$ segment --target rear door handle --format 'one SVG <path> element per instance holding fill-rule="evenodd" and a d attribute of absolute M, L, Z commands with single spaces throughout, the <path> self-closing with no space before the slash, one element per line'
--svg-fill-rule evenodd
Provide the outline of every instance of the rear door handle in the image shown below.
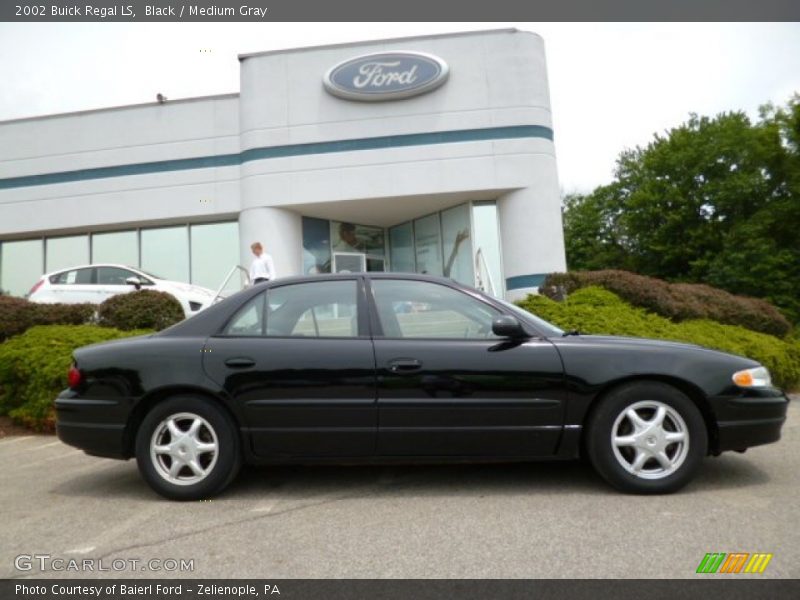
<path fill-rule="evenodd" d="M 419 360 L 402 358 L 403 359 L 395 359 L 389 362 L 389 370 L 394 373 L 402 374 L 407 373 L 412 373 L 421 369 L 423 364 Z"/>
<path fill-rule="evenodd" d="M 225 360 L 225 365 L 226 365 L 232 368 L 242 368 L 251 367 L 255 365 L 255 361 L 248 357 L 236 357 Z"/>

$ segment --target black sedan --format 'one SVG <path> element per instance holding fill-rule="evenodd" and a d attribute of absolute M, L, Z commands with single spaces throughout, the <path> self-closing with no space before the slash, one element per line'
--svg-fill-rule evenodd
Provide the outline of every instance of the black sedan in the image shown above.
<path fill-rule="evenodd" d="M 587 457 L 606 481 L 624 492 L 661 493 L 677 491 L 693 477 L 705 455 L 778 441 L 788 406 L 786 395 L 772 386 L 767 369 L 752 360 L 695 346 L 661 341 L 567 333 L 515 306 L 444 279 L 403 274 L 352 274 L 283 279 L 251 287 L 160 333 L 85 347 L 75 351 L 69 386 L 56 400 L 58 436 L 65 442 L 98 456 L 137 460 L 142 476 L 160 495 L 179 500 L 206 498 L 226 488 L 243 463 L 518 461 Z"/>

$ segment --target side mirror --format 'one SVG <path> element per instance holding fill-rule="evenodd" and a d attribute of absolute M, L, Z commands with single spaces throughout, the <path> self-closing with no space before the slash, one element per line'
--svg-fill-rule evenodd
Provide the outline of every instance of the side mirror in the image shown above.
<path fill-rule="evenodd" d="M 135 276 L 130 276 L 132 277 L 129 277 L 125 280 L 126 284 L 134 286 L 136 290 L 140 290 L 142 285 L 140 280 L 139 278 Z"/>
<path fill-rule="evenodd" d="M 517 338 L 528 337 L 520 322 L 515 317 L 508 315 L 504 315 L 495 318 L 492 322 L 492 332 L 499 337 L 510 338 Z"/>

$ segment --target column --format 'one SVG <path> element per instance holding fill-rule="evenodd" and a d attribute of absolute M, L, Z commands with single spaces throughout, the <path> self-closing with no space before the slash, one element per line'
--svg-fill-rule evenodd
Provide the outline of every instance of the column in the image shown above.
<path fill-rule="evenodd" d="M 510 300 L 520 299 L 536 291 L 546 275 L 552 272 L 562 272 L 566 270 L 566 260 L 563 233 L 560 196 L 553 157 L 541 156 L 532 161 L 534 176 L 532 184 L 528 187 L 509 192 L 498 198 L 498 211 L 504 276 L 506 287 L 506 298 Z"/>
<path fill-rule="evenodd" d="M 250 245 L 258 240 L 264 246 L 264 251 L 272 256 L 275 264 L 277 277 L 284 277 L 302 274 L 302 223 L 300 215 L 288 209 L 267 207 L 254 207 L 242 210 L 239 215 L 239 232 L 241 264 L 248 268 L 253 258 Z"/>

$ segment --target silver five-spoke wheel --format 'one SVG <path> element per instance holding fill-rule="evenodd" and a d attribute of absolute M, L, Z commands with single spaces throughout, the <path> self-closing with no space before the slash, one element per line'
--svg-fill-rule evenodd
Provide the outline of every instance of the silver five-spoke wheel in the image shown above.
<path fill-rule="evenodd" d="M 170 483 L 184 486 L 196 484 L 206 478 L 213 470 L 217 461 L 219 450 L 219 444 L 216 432 L 209 422 L 199 415 L 188 412 L 182 412 L 169 416 L 160 422 L 154 431 L 150 441 L 150 457 L 157 473 Z"/>
<path fill-rule="evenodd" d="M 687 456 L 689 449 L 689 430 L 684 420 L 678 412 L 670 406 L 657 400 L 643 400 L 629 406 L 617 416 L 611 431 L 611 439 L 614 455 L 619 463 L 625 470 L 639 478 L 648 479 L 660 479 L 670 475 L 680 468 Z"/>

